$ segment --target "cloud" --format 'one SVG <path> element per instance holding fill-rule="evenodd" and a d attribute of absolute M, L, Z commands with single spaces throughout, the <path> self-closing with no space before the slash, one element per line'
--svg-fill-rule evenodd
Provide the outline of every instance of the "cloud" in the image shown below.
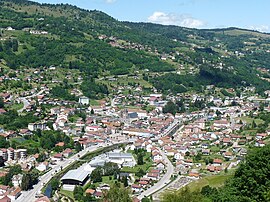
<path fill-rule="evenodd" d="M 106 3 L 111 4 L 117 1 L 115 0 L 105 0 Z"/>
<path fill-rule="evenodd" d="M 248 29 L 255 30 L 261 32 L 269 32 L 270 30 L 270 26 L 266 25 L 259 25 L 257 26 L 249 26 Z"/>
<path fill-rule="evenodd" d="M 203 21 L 198 19 L 196 19 L 189 15 L 181 14 L 167 13 L 156 11 L 158 12 L 154 12 L 151 16 L 148 17 L 148 21 L 154 23 L 166 25 L 174 25 L 192 28 L 199 28 L 204 26 L 207 24 Z"/>

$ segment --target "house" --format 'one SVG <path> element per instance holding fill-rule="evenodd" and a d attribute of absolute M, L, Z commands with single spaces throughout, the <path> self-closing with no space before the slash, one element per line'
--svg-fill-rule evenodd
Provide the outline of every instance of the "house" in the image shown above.
<path fill-rule="evenodd" d="M 96 191 L 97 190 L 91 189 L 87 189 L 85 192 L 86 195 L 89 195 L 93 196 Z"/>
<path fill-rule="evenodd" d="M 174 154 L 174 158 L 177 160 L 185 159 L 184 158 L 184 156 L 180 153 L 178 152 Z"/>
<path fill-rule="evenodd" d="M 161 161 L 163 158 L 161 154 L 159 152 L 155 151 L 156 152 L 152 152 L 152 157 L 153 161 Z"/>
<path fill-rule="evenodd" d="M 215 130 L 217 130 L 227 128 L 231 125 L 230 124 L 227 120 L 216 120 L 215 122 L 214 120 L 213 126 Z"/>
<path fill-rule="evenodd" d="M 142 185 L 134 184 L 131 186 L 132 191 L 135 193 L 139 193 L 143 190 L 141 186 Z"/>
<path fill-rule="evenodd" d="M 50 199 L 46 196 L 42 196 L 44 197 L 39 198 L 36 200 L 34 201 L 37 202 L 50 202 Z"/>
<path fill-rule="evenodd" d="M 149 183 L 148 181 L 140 181 L 138 182 L 141 187 L 146 188 Z"/>
<path fill-rule="evenodd" d="M 28 125 L 28 129 L 31 131 L 35 131 L 39 129 L 42 130 L 46 130 L 47 126 L 46 127 L 46 123 L 29 123 Z"/>
<path fill-rule="evenodd" d="M 13 201 L 15 201 L 21 194 L 21 188 L 19 187 L 14 188 L 16 187 L 14 187 L 10 189 L 8 194 L 6 195 Z"/>
<path fill-rule="evenodd" d="M 213 165 L 216 166 L 221 166 L 222 164 L 222 160 L 220 159 L 214 159 L 213 161 Z"/>
<path fill-rule="evenodd" d="M 225 159 L 232 160 L 233 156 L 232 152 L 224 152 L 223 155 Z"/>
<path fill-rule="evenodd" d="M 19 187 L 21 185 L 23 176 L 22 174 L 17 174 L 19 175 L 14 175 L 12 178 L 12 183 L 14 187 Z"/>
<path fill-rule="evenodd" d="M 11 200 L 8 196 L 4 196 L 4 197 L 0 199 L 0 202 L 11 202 Z"/>
<path fill-rule="evenodd" d="M 69 148 L 67 148 L 62 152 L 65 158 L 67 158 L 73 155 L 73 150 Z"/>
<path fill-rule="evenodd" d="M 79 104 L 84 105 L 89 105 L 90 103 L 90 99 L 89 98 L 84 96 L 85 97 L 80 97 L 79 100 Z"/>
<path fill-rule="evenodd" d="M 264 147 L 265 146 L 265 142 L 262 140 L 258 140 L 255 142 L 255 146 L 258 147 Z"/>
<path fill-rule="evenodd" d="M 97 191 L 94 193 L 94 197 L 98 199 L 102 198 L 103 194 L 101 191 Z"/>
<path fill-rule="evenodd" d="M 166 167 L 164 162 L 160 161 L 156 164 L 158 165 L 156 166 L 158 170 L 164 170 L 165 168 Z"/>
<path fill-rule="evenodd" d="M 36 166 L 36 169 L 40 171 L 41 172 L 42 172 L 46 171 L 49 167 L 49 163 L 47 162 L 43 162 L 37 165 L 39 166 Z"/>
<path fill-rule="evenodd" d="M 51 158 L 52 161 L 58 161 L 56 162 L 61 161 L 63 160 L 63 154 L 59 153 L 56 154 L 52 157 Z"/>
<path fill-rule="evenodd" d="M 150 172 L 147 174 L 147 178 L 152 179 L 150 180 L 155 180 L 155 181 L 159 179 L 159 173 L 154 173 Z"/>
<path fill-rule="evenodd" d="M 202 149 L 202 154 L 205 155 L 210 155 L 210 149 Z"/>
<path fill-rule="evenodd" d="M 6 113 L 6 110 L 5 110 L 1 108 L 0 109 L 0 115 Z"/>
<path fill-rule="evenodd" d="M 197 179 L 201 176 L 200 175 L 198 172 L 194 172 L 193 171 L 189 172 L 189 177 Z"/>
<path fill-rule="evenodd" d="M 222 167 L 221 166 L 217 166 L 209 165 L 208 167 L 207 165 L 207 170 L 211 172 L 218 172 L 222 170 Z"/>
<path fill-rule="evenodd" d="M 55 147 L 64 147 L 65 145 L 65 143 L 63 142 L 57 142 L 59 143 L 55 144 Z"/>
<path fill-rule="evenodd" d="M 258 140 L 262 140 L 266 138 L 267 137 L 267 133 L 260 133 L 256 135 L 255 139 Z"/>

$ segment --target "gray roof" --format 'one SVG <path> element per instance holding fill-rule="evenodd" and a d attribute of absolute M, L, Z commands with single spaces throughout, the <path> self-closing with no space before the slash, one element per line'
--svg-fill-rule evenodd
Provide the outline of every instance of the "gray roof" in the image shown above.
<path fill-rule="evenodd" d="M 87 178 L 90 173 L 89 172 L 84 170 L 83 167 L 81 167 L 75 170 L 71 170 L 66 173 L 61 179 L 62 180 L 75 180 L 81 182 L 82 182 Z"/>
<path fill-rule="evenodd" d="M 133 157 L 132 154 L 128 153 L 116 153 L 110 152 L 109 154 L 108 152 L 108 157 L 111 158 L 132 158 Z"/>
<path fill-rule="evenodd" d="M 91 161 L 90 161 L 89 165 L 93 167 L 101 166 L 105 166 L 104 165 L 106 161 L 105 159 L 95 159 Z"/>

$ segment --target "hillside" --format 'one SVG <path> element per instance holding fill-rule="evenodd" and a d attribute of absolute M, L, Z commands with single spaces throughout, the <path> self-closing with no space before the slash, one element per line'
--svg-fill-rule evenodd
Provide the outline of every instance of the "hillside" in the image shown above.
<path fill-rule="evenodd" d="M 203 85 L 213 85 L 226 88 L 235 88 L 243 86 L 255 86 L 257 91 L 261 93 L 269 88 L 269 83 L 264 81 L 270 77 L 268 70 L 270 59 L 270 35 L 252 31 L 234 28 L 210 30 L 200 30 L 174 26 L 166 26 L 148 23 L 142 23 L 120 22 L 100 11 L 89 11 L 65 4 L 58 5 L 40 4 L 24 0 L 1 0 L 0 5 L 0 39 L 0 51 L 1 67 L 14 69 L 27 68 L 37 68 L 47 66 L 53 66 L 79 70 L 85 80 L 95 87 L 92 93 L 104 93 L 108 91 L 94 81 L 98 78 L 114 75 L 133 74 L 141 74 L 146 81 L 150 82 L 159 90 L 165 92 L 181 93 L 190 90 L 198 90 Z"/>

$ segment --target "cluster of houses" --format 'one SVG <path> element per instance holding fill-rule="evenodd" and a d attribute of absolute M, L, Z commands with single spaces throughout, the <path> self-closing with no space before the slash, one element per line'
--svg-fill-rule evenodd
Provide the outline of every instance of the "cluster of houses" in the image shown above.
<path fill-rule="evenodd" d="M 20 187 L 14 187 L 16 186 L 12 187 L 8 186 L 0 185 L 0 201 L 7 202 L 15 201 L 21 194 L 21 190 Z"/>
<path fill-rule="evenodd" d="M 7 149 L 3 148 L 0 149 L 0 155 L 5 161 L 24 160 L 26 159 L 27 155 L 27 149 L 14 149 L 10 147 L 10 148 Z"/>

